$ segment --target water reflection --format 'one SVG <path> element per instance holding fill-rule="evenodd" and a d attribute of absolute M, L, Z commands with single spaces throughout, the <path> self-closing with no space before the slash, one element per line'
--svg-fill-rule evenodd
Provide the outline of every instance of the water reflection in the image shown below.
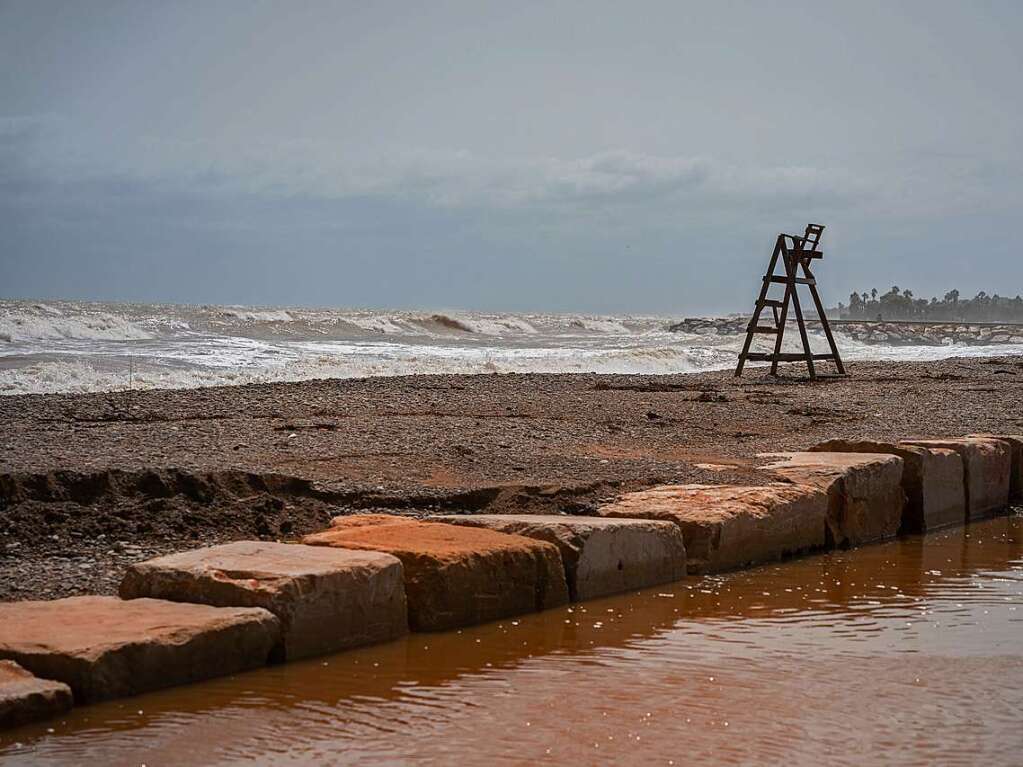
<path fill-rule="evenodd" d="M 701 578 L 455 632 L 415 635 L 381 646 L 76 710 L 65 720 L 0 735 L 0 762 L 43 764 L 349 763 L 358 762 L 488 763 L 578 760 L 587 763 L 692 761 L 821 763 L 1016 763 L 1023 740 L 1018 723 L 1023 694 L 1023 519 L 1015 516 L 852 551 L 839 552 L 722 576 Z"/>

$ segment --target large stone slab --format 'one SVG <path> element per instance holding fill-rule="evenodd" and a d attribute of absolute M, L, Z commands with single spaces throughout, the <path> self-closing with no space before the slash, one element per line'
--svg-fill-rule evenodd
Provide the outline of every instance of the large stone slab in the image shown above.
<path fill-rule="evenodd" d="M 383 553 L 253 541 L 243 541 L 165 556 L 129 566 L 119 589 L 124 599 L 148 597 L 226 607 L 263 607 L 280 619 L 282 634 L 278 657 L 291 660 L 323 654 L 372 643 L 388 641 L 408 632 L 402 563 L 395 557 Z"/>
<path fill-rule="evenodd" d="M 650 520 L 554 515 L 515 515 L 471 514 L 438 516 L 437 521 L 453 524 L 484 528 L 546 541 L 558 547 L 564 564 L 571 600 L 583 600 L 678 580 L 686 574 L 686 555 L 681 530 L 673 523 Z"/>
<path fill-rule="evenodd" d="M 811 448 L 811 452 L 886 454 L 898 456 L 903 462 L 902 485 L 906 498 L 900 533 L 917 533 L 955 524 L 963 524 L 966 517 L 964 474 L 962 461 L 957 451 L 937 447 L 929 448 L 874 441 L 856 441 L 837 439 L 822 443 Z"/>
<path fill-rule="evenodd" d="M 5 660 L 0 662 L 0 730 L 59 715 L 69 710 L 72 705 L 72 691 L 66 684 L 50 680 L 40 679 L 13 661 Z"/>
<path fill-rule="evenodd" d="M 0 659 L 13 660 L 37 676 L 57 680 L 70 686 L 76 702 L 83 703 L 129 695 L 262 667 L 281 636 L 278 619 L 261 608 L 223 608 L 150 599 L 123 600 L 102 596 L 82 596 L 49 601 L 30 601 L 0 604 Z"/>
<path fill-rule="evenodd" d="M 680 527 L 686 548 L 689 573 L 717 572 L 780 559 L 786 556 L 824 547 L 828 496 L 817 488 L 778 484 L 758 487 L 726 485 L 665 485 L 626 494 L 599 508 L 598 515 L 616 518 L 643 518 L 674 522 Z"/>
<path fill-rule="evenodd" d="M 410 626 L 414 631 L 435 631 L 475 624 L 552 607 L 568 602 L 568 591 L 560 554 L 554 545 L 524 537 L 487 530 L 420 521 L 388 515 L 354 515 L 335 519 L 331 529 L 304 537 L 303 542 L 312 545 L 385 552 L 399 558 L 403 564 Z"/>
<path fill-rule="evenodd" d="M 983 518 L 1005 508 L 1008 504 L 1012 463 L 1010 447 L 1006 442 L 986 437 L 964 437 L 956 438 L 902 440 L 901 444 L 914 445 L 930 448 L 938 447 L 955 450 L 963 460 L 968 520 Z"/>
<path fill-rule="evenodd" d="M 1011 458 L 1010 489 L 1010 501 L 1023 500 L 1023 435 L 976 434 L 971 437 L 993 438 L 1004 442 L 1009 446 Z"/>
<path fill-rule="evenodd" d="M 900 528 L 905 500 L 902 484 L 903 462 L 898 456 L 881 454 L 797 452 L 759 456 L 780 459 L 761 468 L 796 484 L 815 486 L 827 493 L 829 501 L 827 524 L 829 544 L 838 547 L 853 546 L 894 537 Z"/>

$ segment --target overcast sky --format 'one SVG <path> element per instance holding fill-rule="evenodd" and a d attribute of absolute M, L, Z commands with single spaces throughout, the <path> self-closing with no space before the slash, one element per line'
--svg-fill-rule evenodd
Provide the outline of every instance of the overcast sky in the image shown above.
<path fill-rule="evenodd" d="M 897 284 L 923 296 L 948 290 L 1023 293 L 1023 253 L 1017 233 L 1023 199 L 1023 8 L 1020 2 L 551 2 L 197 2 L 0 0 L 0 296 L 197 302 L 519 310 L 690 313 L 750 308 L 776 232 L 800 230 L 810 219 L 828 225 L 819 275 L 828 304 L 847 299 L 848 292 Z"/>

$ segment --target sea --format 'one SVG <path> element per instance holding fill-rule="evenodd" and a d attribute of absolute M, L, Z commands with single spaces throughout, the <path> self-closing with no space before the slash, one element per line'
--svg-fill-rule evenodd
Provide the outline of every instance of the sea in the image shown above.
<path fill-rule="evenodd" d="M 422 374 L 572 373 L 669 374 L 725 369 L 733 367 L 744 336 L 710 327 L 699 333 L 673 332 L 670 327 L 687 315 L 682 311 L 674 316 L 562 313 L 514 313 L 159 304 L 0 300 L 0 395 L 121 391 L 129 389 L 184 388 L 325 379 Z M 934 360 L 948 357 L 1023 354 L 1023 344 L 918 346 L 866 344 L 837 332 L 837 340 L 844 360 Z M 810 341 L 816 350 L 825 348 L 823 335 L 813 331 Z M 786 335 L 787 348 L 796 349 L 798 334 Z"/>

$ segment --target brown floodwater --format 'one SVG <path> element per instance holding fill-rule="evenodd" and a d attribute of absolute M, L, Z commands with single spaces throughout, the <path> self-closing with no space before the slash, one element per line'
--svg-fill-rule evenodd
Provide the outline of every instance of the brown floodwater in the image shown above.
<path fill-rule="evenodd" d="M 0 734 L 0 763 L 42 765 L 353 764 L 525 764 L 542 763 L 613 764 L 1023 764 L 1023 517 L 1016 515 L 861 549 L 832 553 L 721 576 L 699 578 L 456 632 L 414 635 L 389 644 L 74 710 L 67 718 Z"/>

